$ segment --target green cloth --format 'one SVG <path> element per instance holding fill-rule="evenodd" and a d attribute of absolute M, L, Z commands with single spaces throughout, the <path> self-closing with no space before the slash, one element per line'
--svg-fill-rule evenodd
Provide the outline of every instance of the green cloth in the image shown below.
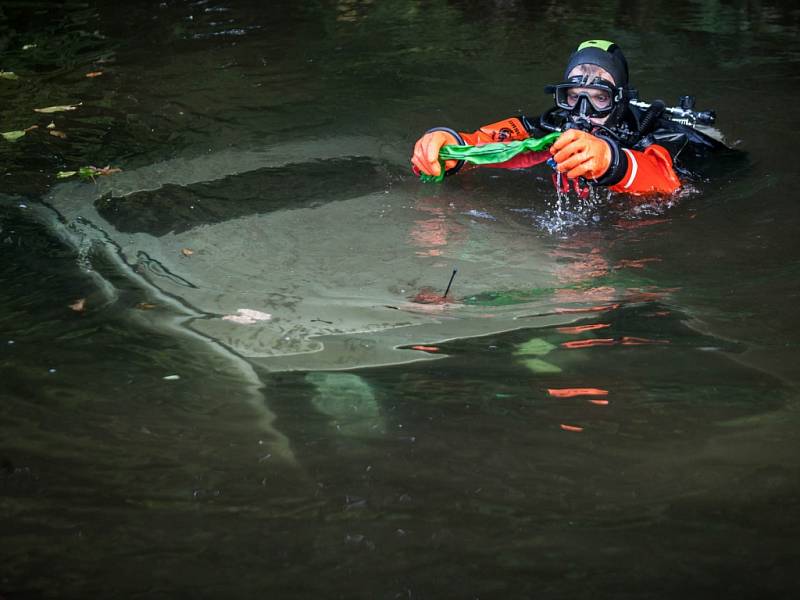
<path fill-rule="evenodd" d="M 553 132 L 541 138 L 529 138 L 524 140 L 508 142 L 509 143 L 500 142 L 474 146 L 468 145 L 445 145 L 440 149 L 439 158 L 442 165 L 441 175 L 433 176 L 421 174 L 420 179 L 425 182 L 443 181 L 444 175 L 444 160 L 461 160 L 476 164 L 495 164 L 505 162 L 523 152 L 540 151 L 550 146 L 561 134 L 560 132 Z"/>

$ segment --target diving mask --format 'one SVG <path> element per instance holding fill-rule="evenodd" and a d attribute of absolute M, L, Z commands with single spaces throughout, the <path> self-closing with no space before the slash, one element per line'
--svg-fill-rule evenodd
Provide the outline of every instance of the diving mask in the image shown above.
<path fill-rule="evenodd" d="M 546 87 L 545 91 L 553 94 L 557 106 L 581 117 L 602 117 L 608 115 L 622 99 L 623 93 L 623 88 L 615 86 L 607 80 L 597 77 L 590 79 L 586 76 L 576 76 L 563 83 Z"/>

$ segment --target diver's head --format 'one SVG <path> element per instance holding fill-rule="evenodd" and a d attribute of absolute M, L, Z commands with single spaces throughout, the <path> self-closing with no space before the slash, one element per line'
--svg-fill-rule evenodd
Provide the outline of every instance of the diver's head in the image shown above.
<path fill-rule="evenodd" d="M 545 91 L 553 94 L 557 106 L 569 112 L 570 121 L 579 125 L 601 125 L 614 120 L 624 108 L 626 97 L 625 90 L 628 83 L 628 71 L 627 62 L 620 48 L 612 42 L 601 40 L 591 40 L 582 43 L 569 58 L 562 83 L 545 87 Z"/>
<path fill-rule="evenodd" d="M 620 48 L 613 42 L 602 40 L 589 40 L 580 44 L 575 52 L 570 55 L 564 74 L 565 79 L 569 78 L 572 71 L 579 66 L 592 66 L 597 67 L 604 71 L 617 86 L 624 87 L 628 85 L 628 67 L 627 62 Z"/>

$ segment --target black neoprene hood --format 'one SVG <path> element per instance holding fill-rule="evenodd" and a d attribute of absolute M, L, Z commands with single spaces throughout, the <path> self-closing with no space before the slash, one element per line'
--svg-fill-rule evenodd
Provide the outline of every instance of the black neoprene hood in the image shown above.
<path fill-rule="evenodd" d="M 580 64 L 591 64 L 603 68 L 614 77 L 615 86 L 623 87 L 628 84 L 628 67 L 627 62 L 620 48 L 614 43 L 601 40 L 592 40 L 582 43 L 570 57 L 565 70 L 564 79 L 566 80 L 571 70 Z"/>

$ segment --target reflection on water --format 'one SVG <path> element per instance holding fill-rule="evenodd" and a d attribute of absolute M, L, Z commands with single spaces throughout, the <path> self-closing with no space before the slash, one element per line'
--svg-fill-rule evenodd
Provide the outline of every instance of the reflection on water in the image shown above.
<path fill-rule="evenodd" d="M 797 118 L 784 111 L 797 63 L 798 14 L 792 3 L 697 2 L 585 5 L 573 2 L 367 2 L 312 3 L 174 0 L 128 6 L 122 19 L 117 3 L 0 5 L 0 69 L 20 77 L 0 80 L 4 132 L 39 125 L 16 143 L 0 143 L 4 185 L 0 191 L 0 597 L 74 597 L 312 598 L 686 597 L 794 597 L 799 524 L 797 438 L 798 266 L 791 131 Z M 533 114 L 548 105 L 539 88 L 561 74 L 561 62 L 587 30 L 621 41 L 643 97 L 672 99 L 687 92 L 718 113 L 725 134 L 749 152 L 747 165 L 721 168 L 674 199 L 558 201 L 548 172 L 473 171 L 426 188 L 405 174 L 411 141 L 433 124 L 468 129 L 520 111 Z M 93 183 L 53 186 L 55 172 L 87 165 L 122 167 L 120 175 Z M 421 305 L 408 301 L 424 288 L 441 292 L 457 267 L 449 305 Z M 291 352 L 324 346 L 325 352 L 260 361 L 244 352 L 272 345 Z M 246 308 L 273 316 L 246 326 L 220 321 Z M 79 102 L 79 110 L 42 116 L 32 108 Z M 238 251 L 239 262 L 219 259 L 222 247 Z M 247 291 L 227 305 L 219 291 Z M 47 134 L 51 119 L 66 138 Z M 219 269 L 204 279 L 203 264 Z"/>
<path fill-rule="evenodd" d="M 449 211 L 442 206 L 438 206 L 435 198 L 424 198 L 417 201 L 416 210 L 430 218 L 417 219 L 409 233 L 410 241 L 414 246 L 419 248 L 416 252 L 418 256 L 438 257 L 442 255 L 442 247 L 463 240 L 466 228 L 447 216 Z"/>

